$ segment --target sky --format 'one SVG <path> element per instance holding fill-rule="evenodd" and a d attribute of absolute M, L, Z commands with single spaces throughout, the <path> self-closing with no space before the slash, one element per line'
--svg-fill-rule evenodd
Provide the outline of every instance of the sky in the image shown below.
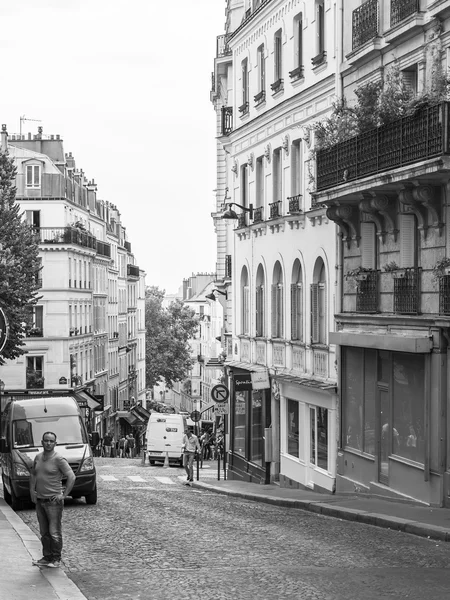
<path fill-rule="evenodd" d="M 44 134 L 60 134 L 64 142 L 64 151 L 73 153 L 77 167 L 98 185 L 97 197 L 117 205 L 138 265 L 146 271 L 146 283 L 174 294 L 191 273 L 216 271 L 216 241 L 211 214 L 215 208 L 216 167 L 215 113 L 210 100 L 211 78 L 216 48 L 216 36 L 224 32 L 225 0 L 23 0 L 0 0 L 0 47 L 1 67 L 0 122 L 6 124 L 9 134 L 20 133 L 20 116 L 41 121 L 23 121 L 22 133 L 37 133 L 37 127 L 42 125 Z"/>

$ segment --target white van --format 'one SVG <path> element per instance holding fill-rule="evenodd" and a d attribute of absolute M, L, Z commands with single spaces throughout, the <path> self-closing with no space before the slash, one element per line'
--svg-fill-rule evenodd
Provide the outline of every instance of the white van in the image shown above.
<path fill-rule="evenodd" d="M 164 413 L 152 412 L 148 422 L 146 437 L 147 447 L 147 452 L 150 464 L 154 465 L 156 461 L 165 461 L 167 452 L 170 464 L 176 463 L 183 467 L 183 435 L 189 424 L 186 416 L 179 414 Z"/>

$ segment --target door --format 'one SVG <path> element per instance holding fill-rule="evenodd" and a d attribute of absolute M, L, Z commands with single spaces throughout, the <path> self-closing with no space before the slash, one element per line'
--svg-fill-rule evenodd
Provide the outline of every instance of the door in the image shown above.
<path fill-rule="evenodd" d="M 379 413 L 378 428 L 379 432 L 378 437 L 379 442 L 378 471 L 378 481 L 385 485 L 389 485 L 389 456 L 391 453 L 392 425 L 391 421 L 392 417 L 390 408 L 389 393 L 387 388 L 383 387 L 378 387 L 378 401 Z"/>

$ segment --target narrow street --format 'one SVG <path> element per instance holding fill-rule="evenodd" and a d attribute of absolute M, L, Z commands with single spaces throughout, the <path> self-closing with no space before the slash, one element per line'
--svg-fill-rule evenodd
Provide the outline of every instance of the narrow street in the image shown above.
<path fill-rule="evenodd" d="M 184 486 L 184 472 L 180 468 L 142 465 L 140 459 L 97 459 L 99 499 L 97 506 L 86 506 L 83 500 L 66 503 L 63 528 L 65 545 L 63 559 L 65 571 L 89 600 L 176 600 L 180 599 L 253 600 L 297 599 L 326 600 L 378 600 L 384 598 L 419 600 L 426 598 L 447 600 L 450 575 L 450 545 L 388 530 L 300 511 L 237 499 Z M 32 509 L 17 513 L 37 534 L 36 517 Z M 217 478 L 216 463 L 210 462 L 200 473 L 201 480 Z"/>

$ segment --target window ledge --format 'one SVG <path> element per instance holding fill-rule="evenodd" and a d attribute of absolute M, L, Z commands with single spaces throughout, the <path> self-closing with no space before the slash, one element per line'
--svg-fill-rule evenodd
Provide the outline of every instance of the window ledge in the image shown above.
<path fill-rule="evenodd" d="M 412 37 L 417 33 L 416 29 L 422 28 L 425 23 L 425 18 L 423 13 L 417 12 L 407 17 L 389 29 L 384 34 L 384 39 L 386 43 L 390 43 L 393 41 L 401 38 Z"/>
<path fill-rule="evenodd" d="M 346 58 L 349 65 L 355 65 L 360 62 L 367 61 L 375 55 L 379 53 L 384 45 L 381 37 L 378 35 L 373 38 L 346 55 Z"/>

